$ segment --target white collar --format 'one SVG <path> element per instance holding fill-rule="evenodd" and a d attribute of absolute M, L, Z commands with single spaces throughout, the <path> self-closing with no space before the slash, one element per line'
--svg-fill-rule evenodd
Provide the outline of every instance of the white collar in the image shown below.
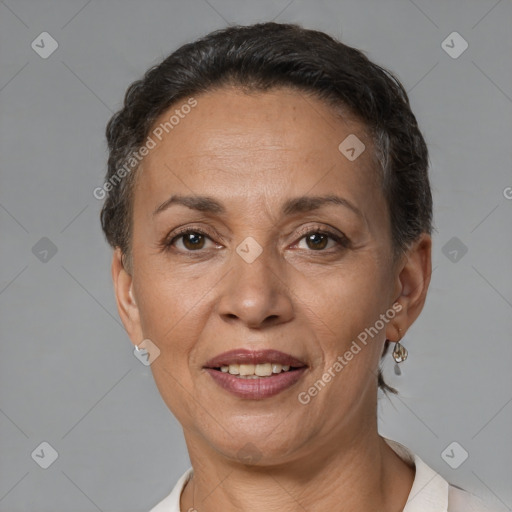
<path fill-rule="evenodd" d="M 431 468 L 419 457 L 409 449 L 400 443 L 383 437 L 383 438 L 399 457 L 410 464 L 414 464 L 416 469 L 414 482 L 408 497 L 406 505 L 402 512 L 447 512 L 448 502 L 449 485 L 447 481 Z M 187 481 L 192 475 L 193 469 L 191 466 L 178 480 L 170 494 L 149 511 L 152 512 L 180 512 L 180 497 Z"/>
<path fill-rule="evenodd" d="M 382 437 L 401 459 L 409 463 L 413 463 L 416 468 L 415 478 L 403 512 L 447 512 L 448 507 L 449 484 L 444 478 L 431 468 L 419 457 L 404 445 L 395 441 Z"/>

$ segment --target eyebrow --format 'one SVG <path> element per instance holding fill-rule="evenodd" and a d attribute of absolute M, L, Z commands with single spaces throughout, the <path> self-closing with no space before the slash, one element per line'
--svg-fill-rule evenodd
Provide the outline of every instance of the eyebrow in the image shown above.
<path fill-rule="evenodd" d="M 313 211 L 330 204 L 346 207 L 364 220 L 364 217 L 361 211 L 348 200 L 339 196 L 330 194 L 321 196 L 302 196 L 288 200 L 283 204 L 281 212 L 283 216 Z M 188 208 L 203 212 L 222 215 L 226 213 L 226 209 L 223 204 L 211 197 L 207 196 L 193 196 L 173 195 L 161 204 L 153 211 L 153 217 L 174 205 L 182 205 Z"/>

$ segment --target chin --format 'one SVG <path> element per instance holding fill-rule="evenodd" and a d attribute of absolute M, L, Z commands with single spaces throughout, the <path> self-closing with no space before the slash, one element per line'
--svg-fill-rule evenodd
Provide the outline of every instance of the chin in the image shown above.
<path fill-rule="evenodd" d="M 263 429 L 258 429 L 254 422 L 250 429 L 244 430 L 238 425 L 236 429 L 228 429 L 228 432 L 219 432 L 219 438 L 212 437 L 210 430 L 205 437 L 210 445 L 223 456 L 237 462 L 253 466 L 262 466 L 277 465 L 288 461 L 293 452 L 297 450 L 299 438 L 296 433 L 291 433 L 289 427 L 285 431 L 277 429 L 275 424 L 270 424 L 266 422 Z"/>

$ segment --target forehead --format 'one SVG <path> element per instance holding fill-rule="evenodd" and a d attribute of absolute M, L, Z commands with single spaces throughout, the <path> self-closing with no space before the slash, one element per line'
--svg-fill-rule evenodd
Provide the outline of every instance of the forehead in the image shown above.
<path fill-rule="evenodd" d="M 140 183 L 136 188 L 135 201 L 146 208 L 160 203 L 173 193 L 204 194 L 215 195 L 225 202 L 255 200 L 265 194 L 265 200 L 278 200 L 281 195 L 294 196 L 338 191 L 358 202 L 377 195 L 375 166 L 372 143 L 363 125 L 351 116 L 336 114 L 329 106 L 311 95 L 286 88 L 247 93 L 235 88 L 223 88 L 193 97 L 196 103 L 192 108 L 185 107 L 192 104 L 188 98 L 178 101 L 156 120 L 149 134 L 156 145 L 143 160 Z M 339 147 L 348 137 L 349 142 L 363 143 L 355 150 L 366 149 L 352 162 Z"/>

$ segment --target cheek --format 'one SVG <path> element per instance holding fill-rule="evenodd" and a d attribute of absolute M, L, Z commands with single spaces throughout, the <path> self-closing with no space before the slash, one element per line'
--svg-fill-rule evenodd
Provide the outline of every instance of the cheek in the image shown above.
<path fill-rule="evenodd" d="M 353 265 L 348 264 L 328 273 L 320 279 L 312 280 L 308 279 L 304 288 L 301 292 L 302 300 L 308 304 L 318 318 L 325 324 L 324 329 L 339 341 L 347 342 L 356 337 L 362 331 L 373 324 L 386 309 L 388 292 L 385 277 L 376 265 L 374 260 L 367 260 Z"/>
<path fill-rule="evenodd" d="M 152 334 L 159 337 L 161 342 L 165 345 L 181 322 L 189 322 L 190 315 L 194 315 L 194 310 L 201 309 L 201 299 L 210 285 L 208 275 L 192 275 L 181 268 L 174 272 L 171 266 L 167 267 L 158 261 L 158 265 L 142 267 L 135 277 L 136 282 L 137 294 L 142 300 L 139 306 L 142 321 L 148 335 Z M 147 262 L 151 263 L 151 258 L 147 256 Z"/>
<path fill-rule="evenodd" d="M 205 305 L 205 292 L 208 288 L 208 283 L 203 281 L 174 276 L 170 273 L 156 272 L 152 274 L 146 271 L 144 281 L 138 284 L 138 294 L 142 299 L 139 304 L 139 309 L 141 324 L 144 336 L 150 339 L 157 345 L 161 352 L 160 356 L 167 366 L 172 366 L 173 373 L 182 375 L 184 367 L 188 365 L 188 356 L 200 334 L 202 324 L 199 319 Z"/>
<path fill-rule="evenodd" d="M 311 387 L 301 390 L 303 400 L 310 400 L 308 407 L 320 414 L 327 409 L 334 407 L 339 414 L 329 414 L 325 421 L 325 428 L 337 428 L 340 422 L 346 421 L 347 412 L 365 409 L 374 393 L 372 386 L 376 380 L 385 329 L 372 330 L 382 313 L 386 312 L 386 288 L 373 266 L 367 265 L 364 272 L 352 268 L 337 272 L 327 281 L 322 293 L 317 292 L 314 296 L 311 289 L 308 293 L 315 301 L 310 301 L 309 307 L 303 307 L 303 314 L 308 316 L 308 323 L 315 326 L 314 330 L 317 349 L 317 364 L 309 383 Z"/>
<path fill-rule="evenodd" d="M 321 379 L 328 382 L 319 394 L 317 404 L 335 403 L 343 410 L 347 410 L 359 400 L 363 391 L 377 375 L 383 341 L 385 336 L 385 326 L 379 319 L 389 306 L 386 301 L 388 296 L 385 277 L 374 262 L 367 260 L 365 264 L 349 266 L 334 273 L 325 281 L 321 292 L 310 289 L 303 296 L 314 297 L 309 308 L 304 308 L 304 313 L 315 326 L 316 343 L 319 348 L 317 369 L 314 380 Z"/>
<path fill-rule="evenodd" d="M 146 279 L 140 287 L 140 293 L 143 298 L 139 307 L 142 328 L 144 337 L 151 339 L 160 350 L 160 356 L 150 365 L 155 383 L 165 403 L 182 425 L 187 425 L 194 414 L 190 408 L 192 404 L 189 398 L 195 394 L 190 369 L 191 355 L 201 334 L 203 324 L 199 318 L 202 310 L 205 290 L 192 282 L 157 273 L 155 279 Z"/>

